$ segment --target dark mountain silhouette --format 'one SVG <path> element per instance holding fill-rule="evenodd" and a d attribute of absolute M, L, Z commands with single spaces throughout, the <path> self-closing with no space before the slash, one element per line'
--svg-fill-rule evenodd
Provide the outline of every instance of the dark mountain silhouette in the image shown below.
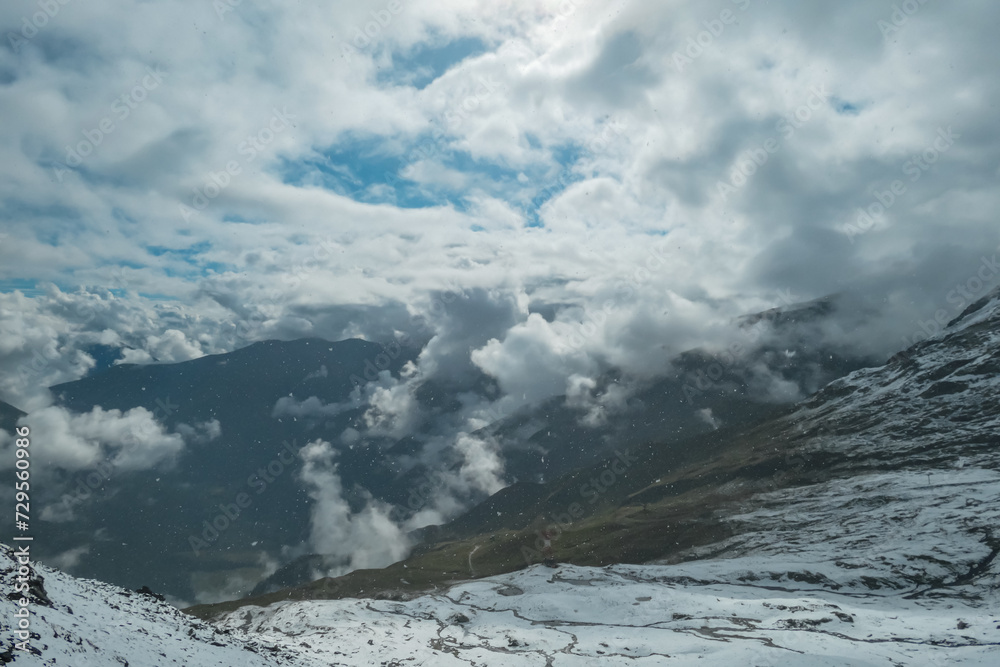
<path fill-rule="evenodd" d="M 0 401 L 0 429 L 13 433 L 18 419 L 26 414 L 17 408 L 5 402 Z"/>
<path fill-rule="evenodd" d="M 191 437 L 174 468 L 127 473 L 99 466 L 95 471 L 85 470 L 61 479 L 70 496 L 44 498 L 48 505 L 73 510 L 73 520 L 39 522 L 39 556 L 43 558 L 84 545 L 87 549 L 74 573 L 110 581 L 130 588 L 145 585 L 183 599 L 193 599 L 195 589 L 217 576 L 244 568 L 257 568 L 261 548 L 278 553 L 282 545 L 299 543 L 308 535 L 309 500 L 296 477 L 301 462 L 292 455 L 310 440 L 340 434 L 365 408 L 349 409 L 319 424 L 287 417 L 276 419 L 272 411 L 279 398 L 291 396 L 301 401 L 314 395 L 327 404 L 347 401 L 357 382 L 373 377 L 380 365 L 394 374 L 416 353 L 413 349 L 393 349 L 393 358 L 377 343 L 351 339 L 335 343 L 315 338 L 291 341 L 264 341 L 233 352 L 172 364 L 116 366 L 80 380 L 51 387 L 58 405 L 83 414 L 96 406 L 125 411 L 142 406 L 170 431 L 178 432 L 217 419 L 222 433 L 210 442 Z M 379 447 L 342 448 L 338 469 L 349 493 L 358 480 L 377 491 L 392 484 L 394 474 L 382 467 Z M 254 503 L 195 555 L 190 538 L 204 539 L 215 534 L 206 526 L 235 503 L 238 494 L 247 493 Z"/>

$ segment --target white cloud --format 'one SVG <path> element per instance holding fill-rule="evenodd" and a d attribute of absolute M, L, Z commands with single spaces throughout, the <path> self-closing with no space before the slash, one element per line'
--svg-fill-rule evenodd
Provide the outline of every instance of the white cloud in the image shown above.
<path fill-rule="evenodd" d="M 304 463 L 300 476 L 314 502 L 309 546 L 316 553 L 342 558 L 350 563 L 348 569 L 340 568 L 326 576 L 335 576 L 354 569 L 383 567 L 404 558 L 411 545 L 405 533 L 390 517 L 390 507 L 371 498 L 360 512 L 354 513 L 345 499 L 335 460 L 336 453 L 329 443 L 317 439 L 303 447 L 299 454 Z"/>
<path fill-rule="evenodd" d="M 291 396 L 282 397 L 276 403 L 272 411 L 272 417 L 277 418 L 290 417 L 296 419 L 320 420 L 330 418 L 351 409 L 355 409 L 360 406 L 360 393 L 358 401 L 347 401 L 340 403 L 327 404 L 317 397 L 312 396 L 304 400 L 300 401 Z"/>
<path fill-rule="evenodd" d="M 714 429 L 718 429 L 721 425 L 721 422 L 714 416 L 711 408 L 704 408 L 696 411 L 696 417 Z"/>
<path fill-rule="evenodd" d="M 218 439 L 222 434 L 221 422 L 217 419 L 213 419 L 208 421 L 197 423 L 192 426 L 184 423 L 178 423 L 175 427 L 175 431 L 184 438 L 187 443 L 202 445 Z"/>
<path fill-rule="evenodd" d="M 548 323 L 539 314 L 530 314 L 523 323 L 511 328 L 502 342 L 496 339 L 489 341 L 484 347 L 474 351 L 471 356 L 474 363 L 484 371 L 498 380 L 505 393 L 518 403 L 524 404 L 564 393 L 566 389 L 566 378 L 575 373 L 586 373 L 595 369 L 595 364 L 582 352 L 574 349 L 570 340 L 570 331 Z"/>
<path fill-rule="evenodd" d="M 455 441 L 455 448 L 461 456 L 462 463 L 457 473 L 457 481 L 463 493 L 477 493 L 485 496 L 492 495 L 506 486 L 503 476 L 503 461 L 495 447 L 481 438 L 460 432 Z"/>
<path fill-rule="evenodd" d="M 185 447 L 182 435 L 168 433 L 149 411 L 140 407 L 123 412 L 115 409 L 105 411 L 99 405 L 88 413 L 77 414 L 60 407 L 51 406 L 34 411 L 19 421 L 31 428 L 33 444 L 33 457 L 41 471 L 56 468 L 71 472 L 93 467 L 103 461 L 109 461 L 113 468 L 123 471 L 144 470 L 172 464 Z M 13 457 L 4 456 L 8 468 L 13 465 Z"/>
<path fill-rule="evenodd" d="M 176 329 L 167 329 L 162 336 L 150 335 L 146 337 L 146 344 L 144 349 L 125 349 L 120 363 L 172 363 L 189 360 L 201 357 L 204 353 L 196 342 L 189 341 L 184 333 Z"/>
<path fill-rule="evenodd" d="M 468 175 L 456 170 L 448 168 L 439 163 L 426 160 L 421 160 L 406 167 L 401 173 L 402 177 L 424 184 L 444 186 L 454 190 L 458 190 L 466 186 L 469 180 Z"/>
<path fill-rule="evenodd" d="M 418 404 L 408 383 L 394 381 L 386 370 L 380 373 L 381 384 L 369 383 L 366 387 L 369 407 L 364 416 L 365 422 L 369 433 L 398 439 L 411 433 L 420 418 Z"/>
<path fill-rule="evenodd" d="M 81 545 L 81 546 L 69 549 L 46 560 L 50 566 L 68 572 L 72 572 L 80 562 L 83 557 L 87 555 L 90 551 L 89 545 Z"/>

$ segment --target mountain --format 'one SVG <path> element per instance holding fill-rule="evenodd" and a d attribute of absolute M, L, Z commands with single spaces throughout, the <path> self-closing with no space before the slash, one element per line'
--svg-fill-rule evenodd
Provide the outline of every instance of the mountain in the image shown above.
<path fill-rule="evenodd" d="M 53 508 L 37 522 L 39 558 L 59 561 L 61 553 L 75 554 L 74 573 L 136 588 L 145 584 L 181 600 L 193 600 L 199 591 L 238 575 L 252 584 L 261 574 L 261 552 L 280 553 L 282 546 L 300 544 L 309 534 L 310 499 L 296 477 L 299 463 L 294 454 L 312 438 L 335 438 L 362 415 L 367 405 L 351 403 L 351 391 L 383 368 L 395 374 L 417 351 L 399 347 L 391 357 L 381 345 L 359 339 L 333 343 L 316 338 L 291 341 L 266 341 L 232 352 L 174 364 L 120 365 L 80 380 L 51 387 L 57 405 L 82 414 L 99 405 L 103 410 L 145 408 L 170 432 L 185 434 L 185 448 L 174 466 L 142 471 L 117 470 L 108 464 L 63 477 L 38 490 L 37 503 Z M 397 473 L 383 467 L 380 447 L 344 447 L 339 452 L 339 472 L 349 492 L 359 480 L 375 490 L 391 487 Z M 341 405 L 322 421 L 273 414 L 278 399 L 310 399 Z M 254 501 L 234 520 L 217 521 L 225 530 L 213 531 L 210 525 L 242 493 Z M 215 421 L 215 432 L 204 426 Z"/>
<path fill-rule="evenodd" d="M 557 570 L 537 565 L 521 571 L 448 587 L 430 595 L 406 600 L 358 599 L 292 602 L 264 607 L 247 607 L 210 624 L 190 617 L 146 594 L 73 577 L 34 563 L 28 569 L 30 638 L 22 651 L 14 632 L 0 635 L 0 661 L 28 667 L 42 665 L 157 667 L 175 664 L 196 667 L 284 665 L 288 667 L 475 664 L 489 666 L 644 664 L 770 665 L 784 667 L 799 665 L 923 666 L 961 664 L 971 667 L 995 665 L 997 617 L 958 596 L 909 600 L 860 587 L 835 590 L 810 580 L 756 582 L 736 566 L 749 566 L 759 573 L 774 565 L 762 560 L 726 564 L 709 561 L 666 566 L 616 566 L 597 568 L 562 565 Z M 0 576 L 6 591 L 15 589 L 17 564 L 9 547 L 0 544 Z M 0 597 L 0 615 L 13 621 L 20 606 L 17 594 Z"/>
<path fill-rule="evenodd" d="M 858 370 L 761 422 L 695 435 L 680 446 L 636 445 L 587 469 L 541 484 L 521 482 L 505 489 L 477 509 L 481 521 L 499 511 L 505 527 L 476 532 L 473 520 L 444 527 L 459 536 L 423 546 L 406 561 L 381 570 L 360 571 L 257 598 L 188 610 L 212 624 L 185 617 L 153 597 L 71 577 L 34 563 L 28 574 L 34 654 L 15 653 L 9 638 L 0 639 L 0 660 L 14 656 L 19 664 L 361 665 L 448 664 L 517 665 L 651 664 L 862 665 L 994 665 L 1000 645 L 1000 504 L 1000 443 L 995 395 L 1000 381 L 1000 292 L 963 315 L 942 333 L 903 352 L 881 367 Z M 9 547 L 0 547 L 0 575 L 8 591 L 16 584 L 16 565 Z M 16 594 L 0 598 L 3 618 L 15 619 Z M 552 567 L 530 561 L 549 557 Z"/>
<path fill-rule="evenodd" d="M 438 543 L 424 545 L 405 561 L 381 570 L 358 571 L 252 599 L 190 609 L 200 617 L 221 619 L 222 625 L 281 638 L 309 618 L 331 619 L 314 624 L 306 641 L 338 621 L 348 623 L 339 639 L 346 653 L 362 631 L 405 633 L 405 648 L 378 653 L 384 658 L 446 648 L 473 661 L 496 652 L 544 656 L 697 654 L 734 664 L 977 664 L 992 664 L 1000 644 L 1000 504 L 1000 416 L 995 397 L 1000 381 L 1000 290 L 932 338 L 911 347 L 882 366 L 857 370 L 759 424 L 721 429 L 670 447 L 653 442 L 543 485 L 504 490 L 480 516 L 480 531 L 468 520 L 443 527 Z M 556 563 L 555 570 L 538 565 L 544 558 Z M 825 657 L 805 660 L 796 651 Z M 486 516 L 500 512 L 499 524 Z"/>
<path fill-rule="evenodd" d="M 78 579 L 31 561 L 20 574 L 16 550 L 0 543 L 0 581 L 6 594 L 0 598 L 0 608 L 5 624 L 15 626 L 0 635 L 0 663 L 20 666 L 43 665 L 157 667 L 173 664 L 201 667 L 228 665 L 251 667 L 307 664 L 296 659 L 293 651 L 257 638 L 249 640 L 234 637 L 232 632 L 194 619 L 150 594 L 136 592 L 95 581 Z M 20 620 L 16 615 L 21 608 L 28 608 L 27 636 L 18 636 L 15 629 Z M 27 607 L 20 606 L 21 593 L 14 588 L 22 581 L 28 585 Z"/>
<path fill-rule="evenodd" d="M 691 349 L 673 358 L 668 375 L 643 383 L 623 402 L 597 414 L 562 394 L 503 417 L 474 433 L 502 453 L 505 477 L 512 485 L 443 526 L 429 526 L 410 535 L 421 543 L 509 528 L 522 528 L 545 509 L 540 502 L 547 495 L 545 483 L 592 466 L 601 467 L 603 459 L 617 450 L 653 442 L 668 457 L 683 457 L 688 438 L 709 434 L 721 426 L 730 429 L 758 423 L 781 411 L 790 397 L 769 395 L 767 385 L 798 387 L 807 394 L 856 369 L 877 364 L 876 359 L 849 353 L 822 342 L 818 332 L 845 307 L 836 296 L 785 306 L 737 319 L 735 341 L 726 352 Z M 308 555 L 259 583 L 250 594 L 256 596 L 313 580 L 322 556 Z M 426 482 L 429 471 L 419 464 L 399 477 L 397 487 L 408 492 Z M 620 393 L 627 380 L 619 373 L 607 373 L 593 390 L 596 396 Z M 407 455 L 419 450 L 421 443 L 408 438 L 387 451 L 387 455 Z M 406 494 L 384 499 L 405 506 Z M 437 391 L 434 402 L 445 403 L 447 396 Z"/>
<path fill-rule="evenodd" d="M 334 443 L 344 498 L 356 513 L 370 497 L 394 507 L 393 519 L 406 520 L 414 490 L 426 485 L 432 465 L 450 465 L 425 451 L 438 417 L 446 420 L 462 405 L 447 387 L 432 379 L 414 389 L 413 396 L 426 418 L 400 441 L 371 433 L 365 416 L 369 403 L 351 392 L 383 368 L 395 376 L 420 350 L 384 347 L 364 340 L 263 341 L 236 351 L 175 364 L 117 365 L 51 389 L 57 405 L 82 414 L 99 405 L 103 410 L 145 408 L 170 432 L 185 434 L 186 446 L 175 466 L 137 472 L 100 468 L 63 476 L 39 492 L 39 506 L 52 508 L 41 517 L 39 557 L 50 562 L 75 562 L 74 573 L 135 588 L 147 584 L 179 600 L 195 600 L 199 595 L 234 596 L 277 589 L 310 580 L 326 556 L 305 556 L 301 563 L 285 563 L 287 548 L 304 544 L 309 534 L 312 502 L 298 478 L 301 465 L 294 452 L 317 437 Z M 809 331 L 837 311 L 835 302 L 789 305 L 736 324 L 745 332 L 759 325 L 770 327 L 770 340 L 744 333 L 745 354 L 730 357 L 695 349 L 675 358 L 670 376 L 643 384 L 623 405 L 592 420 L 566 396 L 557 396 L 486 426 L 474 435 L 491 442 L 503 458 L 505 478 L 516 486 L 550 481 L 630 443 L 654 440 L 672 444 L 717 427 L 754 423 L 774 413 L 776 399 L 760 390 L 760 368 L 790 384 L 810 389 L 871 362 L 816 345 Z M 220 514 L 242 493 L 249 493 L 253 503 L 234 521 Z M 612 395 L 626 378 L 609 371 L 595 390 Z M 281 472 L 263 488 L 259 472 L 271 465 Z M 484 375 L 477 390 L 485 396 L 495 389 Z M 349 427 L 358 433 L 357 447 L 341 437 Z M 279 569 L 271 579 L 258 583 L 277 558 Z M 434 537 L 433 527 L 413 537 Z M 474 513 L 465 522 L 478 525 Z"/>
<path fill-rule="evenodd" d="M 27 414 L 6 402 L 0 401 L 0 430 L 13 434 L 18 420 Z"/>
<path fill-rule="evenodd" d="M 501 419 L 483 429 L 480 435 L 494 439 L 505 454 L 506 470 L 511 479 L 538 482 L 550 480 L 582 466 L 595 463 L 615 449 L 653 439 L 663 443 L 678 442 L 722 425 L 752 424 L 770 415 L 775 404 L 789 403 L 795 396 L 777 396 L 769 389 L 774 385 L 799 388 L 803 396 L 813 393 L 831 381 L 860 368 L 878 365 L 880 360 L 825 344 L 817 332 L 845 307 L 836 295 L 813 301 L 791 304 L 736 319 L 737 334 L 729 350 L 718 352 L 701 349 L 687 350 L 671 360 L 669 373 L 644 384 L 622 406 L 609 408 L 608 414 L 575 405 L 567 396 L 558 396 Z M 607 373 L 593 390 L 594 395 L 612 395 L 624 379 L 617 373 Z"/>

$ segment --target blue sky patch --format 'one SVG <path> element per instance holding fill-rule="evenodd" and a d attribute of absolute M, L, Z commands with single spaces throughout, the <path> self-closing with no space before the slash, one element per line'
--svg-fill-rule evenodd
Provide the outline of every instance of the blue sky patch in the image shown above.
<path fill-rule="evenodd" d="M 158 257 L 168 254 L 176 255 L 193 264 L 193 258 L 211 249 L 211 243 L 204 241 L 193 245 L 187 248 L 177 249 L 150 245 L 146 246 L 146 250 L 151 254 Z"/>
<path fill-rule="evenodd" d="M 284 183 L 302 187 L 320 187 L 361 202 L 391 204 L 404 208 L 420 208 L 438 205 L 442 203 L 422 192 L 416 183 L 404 178 L 400 173 L 405 165 L 403 158 L 397 153 L 388 149 L 382 137 L 368 137 L 348 136 L 337 145 L 314 153 L 313 157 L 297 161 L 283 160 L 278 168 Z"/>
<path fill-rule="evenodd" d="M 41 295 L 43 291 L 37 288 L 38 281 L 30 279 L 0 279 L 0 293 L 11 293 L 19 290 L 26 296 L 32 297 Z"/>
<path fill-rule="evenodd" d="M 210 242 L 204 241 L 185 248 L 171 248 L 151 245 L 145 246 L 146 251 L 156 257 L 168 256 L 177 258 L 191 267 L 191 270 L 183 270 L 177 265 L 168 265 L 163 267 L 164 273 L 171 277 L 188 277 L 199 276 L 203 277 L 216 273 L 223 273 L 227 271 L 236 271 L 237 267 L 218 262 L 204 260 L 202 256 L 213 248 Z"/>
<path fill-rule="evenodd" d="M 835 96 L 831 98 L 831 104 L 837 113 L 843 115 L 859 115 L 862 105 L 849 102 Z"/>
<path fill-rule="evenodd" d="M 320 187 L 360 202 L 391 205 L 403 208 L 423 208 L 449 205 L 460 211 L 467 210 L 469 193 L 482 193 L 505 201 L 525 214 L 528 226 L 542 226 L 537 211 L 545 202 L 558 195 L 571 184 L 584 179 L 572 167 L 587 154 L 587 149 L 579 144 L 567 143 L 550 148 L 551 160 L 514 169 L 503 161 L 476 159 L 466 151 L 452 149 L 447 136 L 425 133 L 405 143 L 400 137 L 364 136 L 348 133 L 335 145 L 314 151 L 309 158 L 282 161 L 277 170 L 284 183 L 300 187 Z M 462 183 L 449 182 L 446 171 L 461 174 Z M 426 168 L 429 172 L 424 179 L 413 170 Z M 438 181 L 432 180 L 435 170 L 441 170 L 443 177 Z"/>
<path fill-rule="evenodd" d="M 463 37 L 436 46 L 433 42 L 420 44 L 408 53 L 392 53 L 392 69 L 380 70 L 376 77 L 376 82 L 386 84 L 412 86 L 418 89 L 424 88 L 455 65 L 466 59 L 486 52 L 487 44 L 477 37 Z"/>

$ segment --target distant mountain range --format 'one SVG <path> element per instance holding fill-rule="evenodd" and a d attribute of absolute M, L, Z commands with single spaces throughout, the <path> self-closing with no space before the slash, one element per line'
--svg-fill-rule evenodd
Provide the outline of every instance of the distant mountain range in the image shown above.
<path fill-rule="evenodd" d="M 880 363 L 871 357 L 851 356 L 817 343 L 813 330 L 837 312 L 838 299 L 834 297 L 778 308 L 739 319 L 736 353 L 713 353 L 703 350 L 690 350 L 672 360 L 670 375 L 653 381 L 630 396 L 625 406 L 596 422 L 586 422 L 586 409 L 572 405 L 566 396 L 557 396 L 500 419 L 476 433 L 496 443 L 505 460 L 505 473 L 511 485 L 444 526 L 430 526 L 414 534 L 419 543 L 486 532 L 517 525 L 515 516 L 527 521 L 543 512 L 540 503 L 551 483 L 563 476 L 573 479 L 576 471 L 587 471 L 617 450 L 649 447 L 653 442 L 665 459 L 684 460 L 691 438 L 700 434 L 711 439 L 721 426 L 721 433 L 764 420 L 782 411 L 787 404 L 764 392 L 764 384 L 776 380 L 810 393 L 854 370 Z M 311 580 L 328 560 L 314 553 L 287 565 L 252 590 L 257 595 Z M 399 478 L 399 488 L 410 490 L 426 479 L 427 470 L 418 465 Z M 624 378 L 611 372 L 601 379 L 593 393 L 604 393 Z M 769 336 L 760 334 L 766 325 Z"/>
<path fill-rule="evenodd" d="M 775 407 L 769 418 L 754 423 L 728 426 L 678 442 L 656 441 L 634 444 L 614 456 L 544 484 L 523 483 L 510 486 L 451 523 L 426 532 L 426 540 L 408 559 L 383 569 L 358 571 L 335 579 L 328 578 L 244 600 L 192 609 L 205 619 L 250 605 L 265 605 L 282 600 L 336 599 L 355 596 L 402 599 L 471 579 L 511 572 L 545 561 L 586 566 L 709 559 L 703 571 L 723 572 L 728 583 L 761 581 L 761 586 L 793 587 L 806 582 L 818 591 L 866 590 L 917 598 L 958 598 L 986 611 L 1000 586 L 1000 505 L 1000 410 L 994 397 L 1000 384 L 1000 290 L 957 317 L 945 331 L 894 356 L 887 364 L 847 374 L 795 406 Z"/>
<path fill-rule="evenodd" d="M 145 585 L 185 601 L 235 575 L 247 580 L 247 594 L 260 577 L 262 552 L 278 559 L 285 546 L 301 545 L 308 537 L 311 502 L 297 477 L 302 463 L 290 454 L 317 437 L 334 443 L 345 497 L 357 512 L 370 496 L 395 506 L 398 520 L 406 519 L 413 492 L 426 484 L 430 470 L 420 463 L 425 434 L 418 431 L 398 441 L 369 434 L 363 415 L 370 406 L 350 398 L 355 388 L 385 370 L 395 377 L 420 351 L 412 348 L 387 348 L 364 340 L 261 342 L 236 351 L 175 364 L 117 365 L 74 382 L 51 387 L 57 404 L 75 412 L 145 407 L 171 432 L 190 434 L 201 424 L 218 422 L 218 437 L 204 442 L 192 436 L 175 467 L 141 472 L 114 471 L 95 488 L 81 486 L 90 470 L 62 477 L 59 489 L 87 491 L 85 502 L 73 502 L 73 521 L 39 522 L 38 556 L 50 559 L 77 549 L 75 573 L 135 588 Z M 664 451 L 680 452 L 686 439 L 758 422 L 774 414 L 781 404 L 762 389 L 761 372 L 809 392 L 851 371 L 877 362 L 817 346 L 810 329 L 837 310 L 835 298 L 750 315 L 736 324 L 743 330 L 765 323 L 773 335 L 760 339 L 745 334 L 739 355 L 693 350 L 673 359 L 671 375 L 639 387 L 623 407 L 586 423 L 585 410 L 558 396 L 502 418 L 475 434 L 494 442 L 503 456 L 505 478 L 514 485 L 446 527 L 429 527 L 412 536 L 420 540 L 471 534 L 490 526 L 507 525 L 512 512 L 537 513 L 538 486 L 599 461 L 613 451 L 654 442 Z M 253 590 L 257 593 L 308 581 L 328 556 L 312 555 L 288 564 Z M 446 414 L 460 405 L 446 388 L 427 383 L 417 389 L 415 398 L 428 413 Z M 218 534 L 208 525 L 243 492 L 254 502 Z M 599 378 L 597 394 L 627 380 L 614 372 Z M 357 446 L 346 446 L 339 437 L 349 426 L 360 434 Z M 297 412 L 294 407 L 307 401 L 337 409 Z M 256 473 L 284 459 L 272 482 Z M 41 492 L 40 502 L 65 505 L 65 497 Z M 275 413 L 279 400 L 287 402 L 287 412 Z"/>
<path fill-rule="evenodd" d="M 943 332 L 896 355 L 888 363 L 847 373 L 799 403 L 760 408 L 755 418 L 686 437 L 625 443 L 608 457 L 548 480 L 515 482 L 449 524 L 424 531 L 425 542 L 403 561 L 379 570 L 360 570 L 246 599 L 189 609 L 187 617 L 148 594 L 75 578 L 34 563 L 28 575 L 33 654 L 18 653 L 10 636 L 0 638 L 0 661 L 70 664 L 329 664 L 405 664 L 409 660 L 440 661 L 443 657 L 482 664 L 579 664 L 612 658 L 631 661 L 699 655 L 712 664 L 995 664 L 1000 596 L 1000 411 L 995 400 L 1000 381 L 1000 290 L 962 312 Z M 327 565 L 319 555 L 291 562 L 270 583 L 287 585 Z M 14 551 L 0 545 L 0 580 L 13 591 L 17 572 Z M 4 617 L 14 618 L 16 600 L 14 594 L 0 599 Z M 313 353 L 318 341 L 288 343 Z M 264 358 L 287 344 L 263 344 Z M 329 353 L 339 345 L 321 343 Z"/>
<path fill-rule="evenodd" d="M 363 413 L 367 406 L 349 407 L 319 423 L 272 416 L 276 403 L 285 396 L 304 400 L 313 396 L 328 404 L 347 403 L 357 382 L 364 383 L 382 367 L 395 375 L 416 351 L 404 348 L 391 358 L 379 344 L 355 339 L 334 343 L 314 338 L 288 342 L 266 341 L 226 354 L 208 356 L 183 363 L 155 365 L 120 365 L 81 380 L 51 387 L 58 405 L 83 414 L 100 405 L 104 410 L 146 407 L 170 432 L 217 420 L 221 433 L 209 442 L 190 442 L 174 469 L 139 472 L 115 471 L 91 493 L 84 502 L 73 503 L 75 520 L 68 522 L 39 523 L 39 555 L 45 558 L 84 545 L 90 550 L 80 558 L 76 573 L 136 588 L 145 585 L 187 600 L 215 574 L 257 567 L 261 549 L 279 553 L 283 545 L 300 543 L 308 534 L 309 500 L 295 476 L 299 462 L 292 454 L 310 439 L 338 435 Z M 348 491 L 356 480 L 375 490 L 393 485 L 394 473 L 381 467 L 381 451 L 376 447 L 342 448 L 338 465 Z M 220 515 L 220 505 L 232 505 L 240 493 L 247 493 L 256 502 L 196 555 L 190 538 L 205 539 L 205 524 Z M 67 489 L 76 489 L 90 471 L 85 470 L 65 480 Z M 48 497 L 46 502 L 59 504 L 59 497 Z M 262 468 L 265 473 L 249 481 Z"/>

